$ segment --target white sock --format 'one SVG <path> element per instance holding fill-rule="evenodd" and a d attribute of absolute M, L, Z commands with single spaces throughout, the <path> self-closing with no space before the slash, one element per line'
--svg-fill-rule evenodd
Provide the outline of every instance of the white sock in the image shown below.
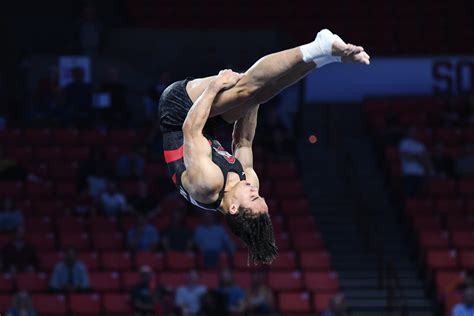
<path fill-rule="evenodd" d="M 314 41 L 310 43 L 300 46 L 301 51 L 303 56 L 303 60 L 307 63 L 312 61 L 315 59 L 322 57 L 331 56 L 332 44 L 335 38 L 333 33 L 327 29 L 322 29 L 317 35 Z"/>

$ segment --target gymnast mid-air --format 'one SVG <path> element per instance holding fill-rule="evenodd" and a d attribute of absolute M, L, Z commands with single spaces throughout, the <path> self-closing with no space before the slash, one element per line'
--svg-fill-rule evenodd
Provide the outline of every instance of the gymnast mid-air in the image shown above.
<path fill-rule="evenodd" d="M 231 231 L 245 243 L 249 252 L 249 262 L 254 263 L 270 264 L 277 255 L 273 229 L 265 199 L 259 195 L 259 179 L 253 168 L 252 144 L 254 139 L 259 105 L 264 103 L 276 95 L 285 88 L 294 84 L 315 69 L 334 62 L 370 64 L 370 57 L 361 46 L 347 44 L 338 36 L 324 28 L 317 35 L 313 42 L 297 47 L 265 56 L 258 61 L 244 73 L 237 73 L 230 70 L 221 70 L 217 76 L 196 79 L 188 78 L 174 83 L 167 87 L 160 98 L 159 107 L 160 126 L 163 137 L 164 156 L 172 179 L 181 195 L 191 203 L 205 210 L 216 210 L 223 214 Z M 213 135 L 213 129 L 226 124 L 234 124 L 232 139 L 232 154 L 226 151 Z"/>

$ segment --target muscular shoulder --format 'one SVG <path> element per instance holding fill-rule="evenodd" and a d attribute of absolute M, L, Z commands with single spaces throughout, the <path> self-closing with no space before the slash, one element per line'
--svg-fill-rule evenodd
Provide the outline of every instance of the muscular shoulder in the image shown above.
<path fill-rule="evenodd" d="M 182 174 L 182 184 L 185 189 L 191 196 L 195 200 L 202 203 L 213 203 L 217 198 L 224 185 L 224 181 L 221 170 L 213 163 L 207 163 L 200 166 L 201 171 L 197 173 L 193 173 L 186 171 Z"/>

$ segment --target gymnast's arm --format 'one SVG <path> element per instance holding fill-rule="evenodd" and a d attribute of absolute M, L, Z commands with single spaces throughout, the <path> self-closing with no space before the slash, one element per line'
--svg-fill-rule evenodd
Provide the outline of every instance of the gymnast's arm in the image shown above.
<path fill-rule="evenodd" d="M 214 196 L 223 186 L 223 179 L 219 167 L 212 162 L 211 147 L 203 134 L 203 130 L 207 120 L 213 103 L 218 93 L 233 86 L 242 76 L 227 70 L 226 70 L 220 72 L 218 76 L 210 82 L 208 86 L 190 109 L 183 124 L 184 148 L 184 161 L 186 169 L 182 176 L 181 180 L 185 189 L 197 200 L 204 203 L 215 200 Z"/>
<path fill-rule="evenodd" d="M 252 147 L 256 129 L 259 105 L 257 105 L 248 111 L 246 115 L 234 123 L 233 138 L 233 142 L 232 146 L 234 155 L 241 163 L 245 171 L 247 180 L 259 188 L 259 179 L 253 168 L 253 154 Z"/>

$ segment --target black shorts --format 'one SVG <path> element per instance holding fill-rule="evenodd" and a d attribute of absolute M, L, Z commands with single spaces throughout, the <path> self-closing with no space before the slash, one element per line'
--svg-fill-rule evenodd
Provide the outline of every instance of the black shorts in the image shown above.
<path fill-rule="evenodd" d="M 158 109 L 161 132 L 164 134 L 170 132 L 175 132 L 182 131 L 182 127 L 188 112 L 193 104 L 193 103 L 186 91 L 186 86 L 189 81 L 193 79 L 188 77 L 184 80 L 178 81 L 168 86 L 164 91 L 159 101 L 159 111 Z M 211 133 L 216 128 L 229 124 L 219 116 L 208 118 L 204 131 L 204 132 Z"/>
<path fill-rule="evenodd" d="M 180 174 L 185 170 L 183 158 L 183 149 L 184 139 L 182 129 L 183 124 L 186 118 L 187 114 L 193 103 L 186 91 L 186 84 L 193 78 L 187 78 L 184 80 L 178 81 L 172 84 L 165 89 L 159 101 L 159 114 L 160 126 L 163 137 L 163 145 L 165 160 L 167 162 L 169 174 L 176 185 L 179 185 Z M 203 133 L 208 139 L 214 139 L 213 132 L 216 128 L 229 124 L 219 116 L 208 118 Z"/>

